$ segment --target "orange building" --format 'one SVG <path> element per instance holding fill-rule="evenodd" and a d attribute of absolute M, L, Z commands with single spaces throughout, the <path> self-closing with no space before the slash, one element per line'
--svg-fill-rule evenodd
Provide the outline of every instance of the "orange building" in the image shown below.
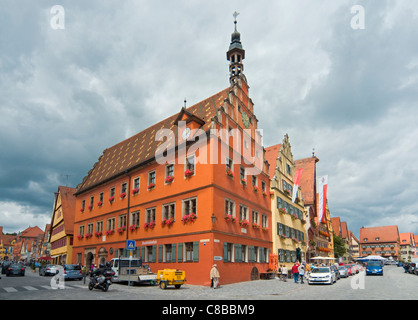
<path fill-rule="evenodd" d="M 184 270 L 189 284 L 210 285 L 209 273 L 213 264 L 218 264 L 222 284 L 258 279 L 260 273 L 267 272 L 269 255 L 272 249 L 271 232 L 271 221 L 268 167 L 264 159 L 264 148 L 260 146 L 261 136 L 257 130 L 257 119 L 254 114 L 252 101 L 249 97 L 249 87 L 243 72 L 243 61 L 245 54 L 236 25 L 227 57 L 230 62 L 230 86 L 216 94 L 188 108 L 182 108 L 180 112 L 105 150 L 99 160 L 77 188 L 73 254 L 73 263 L 100 264 L 115 257 L 128 255 L 126 248 L 126 240 L 135 240 L 134 256 L 139 257 L 155 272 L 160 269 L 173 268 Z"/>

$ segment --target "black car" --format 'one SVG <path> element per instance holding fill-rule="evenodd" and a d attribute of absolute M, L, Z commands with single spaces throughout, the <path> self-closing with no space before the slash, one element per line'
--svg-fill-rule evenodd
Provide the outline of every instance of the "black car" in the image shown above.
<path fill-rule="evenodd" d="M 6 272 L 6 276 L 14 275 L 23 276 L 25 275 L 25 267 L 21 264 L 10 264 L 7 269 Z"/>
<path fill-rule="evenodd" d="M 6 273 L 7 268 L 11 265 L 11 262 L 8 261 L 4 261 L 2 265 L 2 269 L 1 273 L 3 274 L 7 274 Z"/>

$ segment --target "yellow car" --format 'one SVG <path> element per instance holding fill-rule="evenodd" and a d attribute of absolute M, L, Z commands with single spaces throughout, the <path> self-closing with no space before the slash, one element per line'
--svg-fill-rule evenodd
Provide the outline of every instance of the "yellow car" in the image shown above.
<path fill-rule="evenodd" d="M 162 270 L 158 270 L 157 275 L 157 284 L 158 282 L 161 289 L 165 289 L 170 285 L 174 285 L 176 289 L 178 289 L 184 284 L 186 280 L 185 275 L 185 271 L 183 271 L 175 269 L 166 269 Z"/>

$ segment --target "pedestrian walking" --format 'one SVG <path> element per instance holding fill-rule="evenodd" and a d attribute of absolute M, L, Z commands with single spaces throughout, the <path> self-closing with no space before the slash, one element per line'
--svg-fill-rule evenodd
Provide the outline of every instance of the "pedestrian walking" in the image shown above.
<path fill-rule="evenodd" d="M 287 282 L 288 272 L 288 270 L 284 264 L 282 267 L 282 271 L 281 276 L 283 281 L 286 282 Z"/>
<path fill-rule="evenodd" d="M 211 285 L 214 289 L 218 288 L 220 275 L 216 264 L 214 264 L 210 272 Z"/>
<path fill-rule="evenodd" d="M 279 265 L 278 267 L 277 274 L 280 281 L 282 280 L 282 265 Z"/>
<path fill-rule="evenodd" d="M 304 283 L 303 280 L 305 273 L 305 268 L 303 264 L 302 263 L 299 267 L 299 274 L 301 282 L 299 283 L 303 284 Z"/>
<path fill-rule="evenodd" d="M 299 277 L 299 266 L 297 262 L 295 262 L 292 268 L 293 278 L 294 276 L 294 282 L 297 283 L 298 283 Z"/>

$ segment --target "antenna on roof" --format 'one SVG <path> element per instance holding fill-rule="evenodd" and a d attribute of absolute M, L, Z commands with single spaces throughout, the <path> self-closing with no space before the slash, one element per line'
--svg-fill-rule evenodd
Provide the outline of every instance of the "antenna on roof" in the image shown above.
<path fill-rule="evenodd" d="M 186 103 L 187 101 L 185 97 L 184 102 L 184 108 L 186 108 Z"/>
<path fill-rule="evenodd" d="M 69 176 L 72 176 L 68 174 L 63 174 L 60 176 L 65 176 L 66 178 L 66 187 L 68 187 L 68 180 Z"/>
<path fill-rule="evenodd" d="M 315 148 L 313 148 L 312 151 L 312 157 L 315 157 Z"/>

